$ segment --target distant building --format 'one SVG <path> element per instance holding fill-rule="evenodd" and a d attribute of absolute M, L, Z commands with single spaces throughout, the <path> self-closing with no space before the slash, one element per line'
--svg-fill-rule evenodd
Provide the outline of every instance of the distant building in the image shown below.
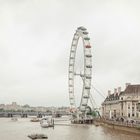
<path fill-rule="evenodd" d="M 25 111 L 31 111 L 32 110 L 30 106 L 27 104 L 26 104 L 22 106 L 22 110 Z"/>
<path fill-rule="evenodd" d="M 0 110 L 4 110 L 5 104 L 0 104 Z"/>
<path fill-rule="evenodd" d="M 34 111 L 39 112 L 46 112 L 47 110 L 47 108 L 46 107 L 38 106 L 39 107 L 34 107 Z"/>
<path fill-rule="evenodd" d="M 140 119 L 140 85 L 132 85 L 129 83 L 127 83 L 124 91 L 121 91 L 121 90 L 120 86 L 118 89 L 114 89 L 114 93 L 112 95 L 110 90 L 109 92 L 108 90 L 108 95 L 102 104 L 102 116 L 106 118 L 110 118 L 124 117 L 136 119 Z"/>
<path fill-rule="evenodd" d="M 58 114 L 56 113 L 60 114 L 65 114 L 63 115 L 68 114 L 69 114 L 69 109 L 70 111 L 69 107 L 44 107 L 42 106 L 32 107 L 27 104 L 23 105 L 22 106 L 17 104 L 16 102 L 12 102 L 12 104 L 5 104 L 7 105 L 3 104 L 0 104 L 0 111 L 8 111 L 23 112 L 36 112 L 40 113 L 38 112 L 52 114 Z"/>
<path fill-rule="evenodd" d="M 5 105 L 4 110 L 12 110 L 16 111 L 21 110 L 21 106 L 19 104 L 18 106 L 16 102 L 12 102 L 12 104 L 9 104 Z"/>

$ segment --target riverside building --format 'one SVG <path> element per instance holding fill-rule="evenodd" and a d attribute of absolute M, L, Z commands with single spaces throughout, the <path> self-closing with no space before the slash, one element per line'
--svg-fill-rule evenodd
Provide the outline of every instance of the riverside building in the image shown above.
<path fill-rule="evenodd" d="M 130 83 L 126 83 L 126 87 L 124 91 L 121 91 L 121 87 L 117 88 L 119 89 L 114 89 L 114 93 L 113 91 L 112 95 L 110 90 L 108 91 L 108 95 L 102 104 L 102 115 L 103 117 L 108 119 L 115 118 L 123 117 L 127 118 L 136 119 L 140 119 L 140 85 L 131 85 Z"/>

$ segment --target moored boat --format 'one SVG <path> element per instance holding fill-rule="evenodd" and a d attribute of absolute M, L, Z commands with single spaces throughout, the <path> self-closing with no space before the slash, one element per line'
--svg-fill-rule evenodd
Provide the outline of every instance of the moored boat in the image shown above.
<path fill-rule="evenodd" d="M 48 136 L 43 134 L 32 134 L 27 136 L 31 139 L 48 139 Z"/>
<path fill-rule="evenodd" d="M 41 127 L 43 128 L 54 127 L 54 120 L 51 116 L 51 118 L 47 117 L 43 118 L 42 118 L 40 122 Z"/>
<path fill-rule="evenodd" d="M 41 121 L 37 118 L 33 118 L 29 121 L 34 122 L 38 122 Z"/>
<path fill-rule="evenodd" d="M 12 117 L 11 120 L 14 121 L 18 121 L 18 118 L 16 117 Z"/>

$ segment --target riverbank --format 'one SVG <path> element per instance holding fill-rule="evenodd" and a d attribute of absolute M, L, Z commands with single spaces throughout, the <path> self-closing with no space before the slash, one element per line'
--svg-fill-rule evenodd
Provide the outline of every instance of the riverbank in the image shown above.
<path fill-rule="evenodd" d="M 101 120 L 95 120 L 94 124 L 95 123 L 96 126 L 97 124 L 100 125 L 113 129 L 123 131 L 132 133 L 140 135 L 140 125 L 125 124 L 117 122 L 116 122 L 105 120 L 99 121 Z"/>

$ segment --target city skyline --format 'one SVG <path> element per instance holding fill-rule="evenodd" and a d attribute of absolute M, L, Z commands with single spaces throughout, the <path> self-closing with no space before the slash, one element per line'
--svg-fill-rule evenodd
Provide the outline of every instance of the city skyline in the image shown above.
<path fill-rule="evenodd" d="M 1 8 L 0 17 L 0 39 L 1 37 L 0 46 L 0 104 L 7 104 L 13 101 L 17 102 L 20 104 L 28 104 L 32 106 L 69 106 L 68 79 L 68 68 L 70 48 L 73 35 L 77 27 L 82 26 L 86 27 L 89 32 L 91 40 L 93 60 L 92 84 L 105 96 L 107 96 L 107 90 L 113 90 L 116 88 L 121 86 L 123 91 L 125 83 L 140 84 L 140 79 L 138 76 L 140 72 L 139 62 L 138 64 L 140 53 L 139 48 L 140 44 L 139 39 L 140 32 L 139 1 L 127 2 L 129 1 L 113 1 L 107 0 L 106 2 L 102 0 L 98 2 L 94 0 L 77 1 L 43 0 L 39 2 L 33 0 L 29 1 L 28 0 L 11 2 L 10 1 L 0 1 L 0 10 Z M 91 93 L 96 100 L 98 105 L 99 105 L 103 102 L 104 98 L 94 91 Z M 78 99 L 82 93 L 79 93 L 77 96 Z"/>

